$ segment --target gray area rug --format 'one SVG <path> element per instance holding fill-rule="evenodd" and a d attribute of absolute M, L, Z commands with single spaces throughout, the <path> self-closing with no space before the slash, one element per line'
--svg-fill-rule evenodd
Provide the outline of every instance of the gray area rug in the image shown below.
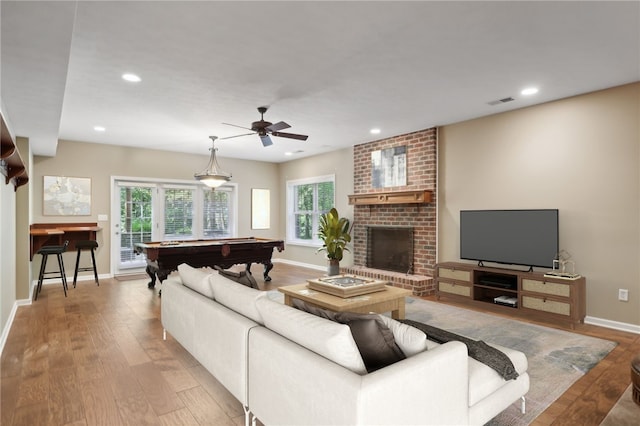
<path fill-rule="evenodd" d="M 575 382 L 605 357 L 617 344 L 616 342 L 585 336 L 567 331 L 532 324 L 421 299 L 406 298 L 406 318 L 424 323 L 475 339 L 516 349 L 526 354 L 529 366 L 530 389 L 526 397 L 526 414 L 521 414 L 519 402 L 513 405 L 487 424 L 493 426 L 521 426 L 529 424 Z M 283 295 L 277 291 L 270 291 L 269 297 L 282 303 Z"/>

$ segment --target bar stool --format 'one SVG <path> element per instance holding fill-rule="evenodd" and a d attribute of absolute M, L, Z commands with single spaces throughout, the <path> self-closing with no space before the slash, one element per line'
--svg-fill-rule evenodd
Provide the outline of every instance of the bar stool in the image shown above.
<path fill-rule="evenodd" d="M 67 297 L 67 283 L 62 254 L 66 251 L 69 242 L 67 239 L 62 246 L 45 246 L 39 249 L 36 253 L 42 255 L 42 259 L 37 286 L 35 294 L 35 299 L 36 301 L 41 290 L 43 281 L 47 279 L 61 278 L 65 297 Z M 54 271 L 46 272 L 46 265 L 49 255 L 56 255 L 58 261 L 59 271 Z"/>
<path fill-rule="evenodd" d="M 98 246 L 97 241 L 93 240 L 82 240 L 76 242 L 77 255 L 74 275 L 73 286 L 75 289 L 78 273 L 80 271 L 89 271 L 93 270 L 96 284 L 99 286 L 98 276 L 97 271 L 94 251 Z M 79 267 L 80 261 L 80 255 L 83 250 L 90 250 L 91 254 L 92 262 L 92 266 L 88 267 Z"/>

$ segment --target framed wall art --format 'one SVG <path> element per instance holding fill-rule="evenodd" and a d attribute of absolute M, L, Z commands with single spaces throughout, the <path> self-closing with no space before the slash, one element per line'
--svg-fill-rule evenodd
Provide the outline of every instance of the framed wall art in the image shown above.
<path fill-rule="evenodd" d="M 407 146 L 400 146 L 391 148 L 374 151 L 371 153 L 372 169 L 372 188 L 379 188 L 397 186 L 406 186 L 406 164 L 407 158 L 406 154 Z"/>
<path fill-rule="evenodd" d="M 91 215 L 91 178 L 87 178 L 56 176 L 44 176 L 43 187 L 43 214 L 54 216 L 86 216 Z"/>
<path fill-rule="evenodd" d="M 252 229 L 270 229 L 270 191 L 267 189 L 252 189 L 252 202 L 251 206 L 252 216 Z"/>

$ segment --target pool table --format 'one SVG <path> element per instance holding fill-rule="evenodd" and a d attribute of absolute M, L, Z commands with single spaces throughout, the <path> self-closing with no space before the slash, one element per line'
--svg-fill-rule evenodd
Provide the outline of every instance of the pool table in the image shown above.
<path fill-rule="evenodd" d="M 260 238 L 250 237 L 246 238 L 233 238 L 179 241 L 148 242 L 136 243 L 134 248 L 137 254 L 145 253 L 147 262 L 146 272 L 152 280 L 148 283 L 148 288 L 155 288 L 156 274 L 161 283 L 173 271 L 177 270 L 179 264 L 186 263 L 194 267 L 219 266 L 226 269 L 236 264 L 246 264 L 246 269 L 250 272 L 251 263 L 261 263 L 265 266 L 263 276 L 265 281 L 270 281 L 269 272 L 273 267 L 271 259 L 274 247 L 280 252 L 284 250 L 284 241 Z"/>

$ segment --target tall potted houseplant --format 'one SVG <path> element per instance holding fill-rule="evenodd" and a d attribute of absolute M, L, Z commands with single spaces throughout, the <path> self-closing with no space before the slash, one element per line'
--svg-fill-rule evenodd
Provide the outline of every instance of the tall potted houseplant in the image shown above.
<path fill-rule="evenodd" d="M 318 251 L 325 251 L 328 261 L 329 259 L 328 275 L 337 275 L 340 273 L 339 264 L 343 257 L 344 251 L 349 251 L 346 245 L 351 241 L 350 230 L 350 223 L 348 219 L 343 217 L 341 219 L 336 208 L 332 208 L 329 212 L 322 214 L 319 219 L 318 236 L 323 242 L 323 246 L 318 249 Z"/>

